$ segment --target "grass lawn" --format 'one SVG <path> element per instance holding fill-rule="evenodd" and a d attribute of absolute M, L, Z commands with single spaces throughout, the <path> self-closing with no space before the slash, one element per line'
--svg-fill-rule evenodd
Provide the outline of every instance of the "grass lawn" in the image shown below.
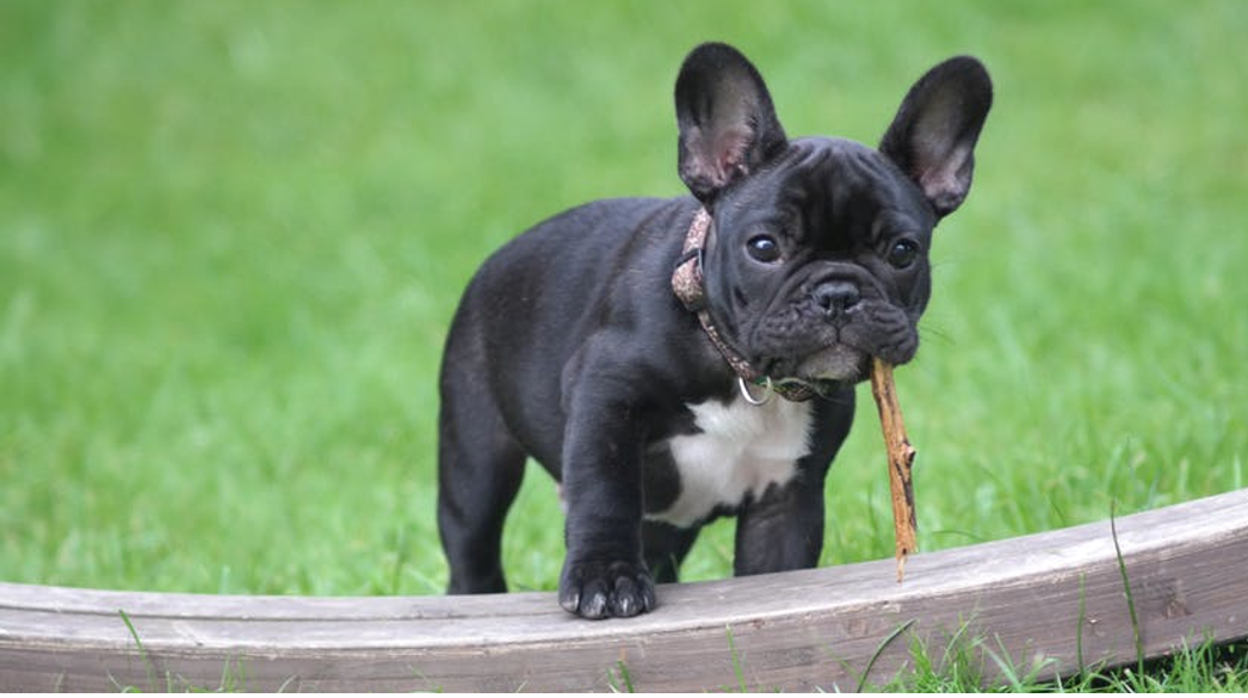
<path fill-rule="evenodd" d="M 621 195 L 679 195 L 671 89 L 681 58 L 699 40 L 735 42 L 762 69 L 788 132 L 835 134 L 875 143 L 910 83 L 935 62 L 958 52 L 979 55 L 992 71 L 998 94 L 977 154 L 977 182 L 966 205 L 937 230 L 933 294 L 918 360 L 896 375 L 911 437 L 920 452 L 915 475 L 922 549 L 933 550 L 1086 522 L 1243 487 L 1248 446 L 1248 75 L 1243 68 L 1248 4 L 1210 1 L 849 3 L 338 2 L 0 2 L 0 580 L 61 585 L 225 593 L 437 594 L 447 578 L 434 527 L 436 374 L 447 323 L 467 278 L 488 253 L 536 220 L 589 199 Z M 892 535 L 883 449 L 868 390 L 861 388 L 859 422 L 828 480 L 827 566 L 891 555 Z M 510 519 L 505 555 L 513 588 L 553 589 L 562 559 L 562 522 L 549 479 L 534 470 Z M 688 580 L 729 575 L 732 525 L 725 521 L 706 532 L 685 567 Z"/>

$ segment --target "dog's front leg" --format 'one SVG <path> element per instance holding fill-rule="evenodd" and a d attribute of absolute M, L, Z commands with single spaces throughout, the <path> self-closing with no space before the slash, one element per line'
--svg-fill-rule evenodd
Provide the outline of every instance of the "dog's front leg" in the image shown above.
<path fill-rule="evenodd" d="M 567 553 L 559 587 L 559 602 L 568 611 L 586 618 L 629 617 L 651 610 L 656 604 L 653 580 L 643 561 L 641 535 L 643 508 L 641 470 L 643 431 L 638 410 L 621 398 L 618 391 L 595 389 L 575 396 L 570 402 L 563 454 L 562 481 L 568 507 L 565 534 Z"/>

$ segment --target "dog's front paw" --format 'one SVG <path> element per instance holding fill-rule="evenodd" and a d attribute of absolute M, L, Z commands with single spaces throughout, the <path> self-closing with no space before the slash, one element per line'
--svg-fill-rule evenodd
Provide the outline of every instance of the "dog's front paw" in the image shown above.
<path fill-rule="evenodd" d="M 559 603 L 566 611 L 588 619 L 601 619 L 611 617 L 630 617 L 652 610 L 657 605 L 653 580 L 650 574 L 643 565 L 623 562 L 595 562 L 575 563 L 568 561 L 565 565 L 559 588 Z"/>

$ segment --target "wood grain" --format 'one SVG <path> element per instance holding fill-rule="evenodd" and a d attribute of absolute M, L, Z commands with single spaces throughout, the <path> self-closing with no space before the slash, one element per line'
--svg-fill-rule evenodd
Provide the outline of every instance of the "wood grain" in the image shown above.
<path fill-rule="evenodd" d="M 644 691 L 699 691 L 740 685 L 757 690 L 854 690 L 878 647 L 901 626 L 907 629 L 881 652 L 868 679 L 881 683 L 909 662 L 908 642 L 929 642 L 935 658 L 965 623 L 963 638 L 984 637 L 995 654 L 1011 657 L 1023 671 L 1039 664 L 1042 676 L 1073 672 L 1082 664 L 1134 662 L 1136 648 L 1108 521 L 1030 536 L 911 556 L 905 586 L 879 583 L 891 570 L 891 560 L 748 578 L 661 587 L 658 610 L 635 619 L 588 622 L 563 613 L 550 592 L 473 597 L 380 597 L 356 598 L 256 597 L 120 592 L 0 583 L 0 689 L 14 691 L 216 688 L 228 673 L 234 686 L 258 691 L 301 690 L 590 691 L 625 687 L 622 665 L 633 688 Z M 1150 657 L 1164 654 L 1183 641 L 1230 640 L 1248 636 L 1248 489 L 1117 519 L 1118 539 L 1132 586 L 1144 650 Z M 124 610 L 142 644 L 141 650 L 119 612 Z M 995 661 L 984 660 L 988 676 L 997 672 Z"/>

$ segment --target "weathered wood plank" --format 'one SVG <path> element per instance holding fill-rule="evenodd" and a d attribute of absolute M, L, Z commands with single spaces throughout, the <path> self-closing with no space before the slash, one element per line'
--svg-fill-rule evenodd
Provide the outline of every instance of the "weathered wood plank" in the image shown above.
<path fill-rule="evenodd" d="M 636 619 L 586 622 L 562 612 L 549 592 L 476 597 L 380 597 L 356 598 L 254 597 L 99 591 L 0 583 L 0 688 L 7 690 L 112 690 L 122 685 L 146 688 L 218 687 L 227 671 L 235 682 L 254 690 L 600 690 L 622 685 L 619 661 L 637 690 L 692 691 L 737 685 L 735 664 L 751 689 L 852 690 L 880 643 L 902 625 L 909 629 L 882 652 L 869 678 L 881 682 L 908 661 L 907 636 L 940 645 L 967 622 L 967 637 L 989 637 L 992 649 L 1028 667 L 1045 661 L 1045 675 L 1077 670 L 1080 639 L 1086 663 L 1133 661 L 1134 638 L 1108 521 L 1030 536 L 911 557 L 904 585 L 896 585 L 892 561 L 660 588 L 661 608 Z M 1163 654 L 1185 639 L 1231 640 L 1248 636 L 1248 495 L 1247 489 L 1123 518 L 1116 523 L 1140 621 L 1142 646 L 1149 657 Z M 144 647 L 140 650 L 120 616 L 124 609 Z"/>

